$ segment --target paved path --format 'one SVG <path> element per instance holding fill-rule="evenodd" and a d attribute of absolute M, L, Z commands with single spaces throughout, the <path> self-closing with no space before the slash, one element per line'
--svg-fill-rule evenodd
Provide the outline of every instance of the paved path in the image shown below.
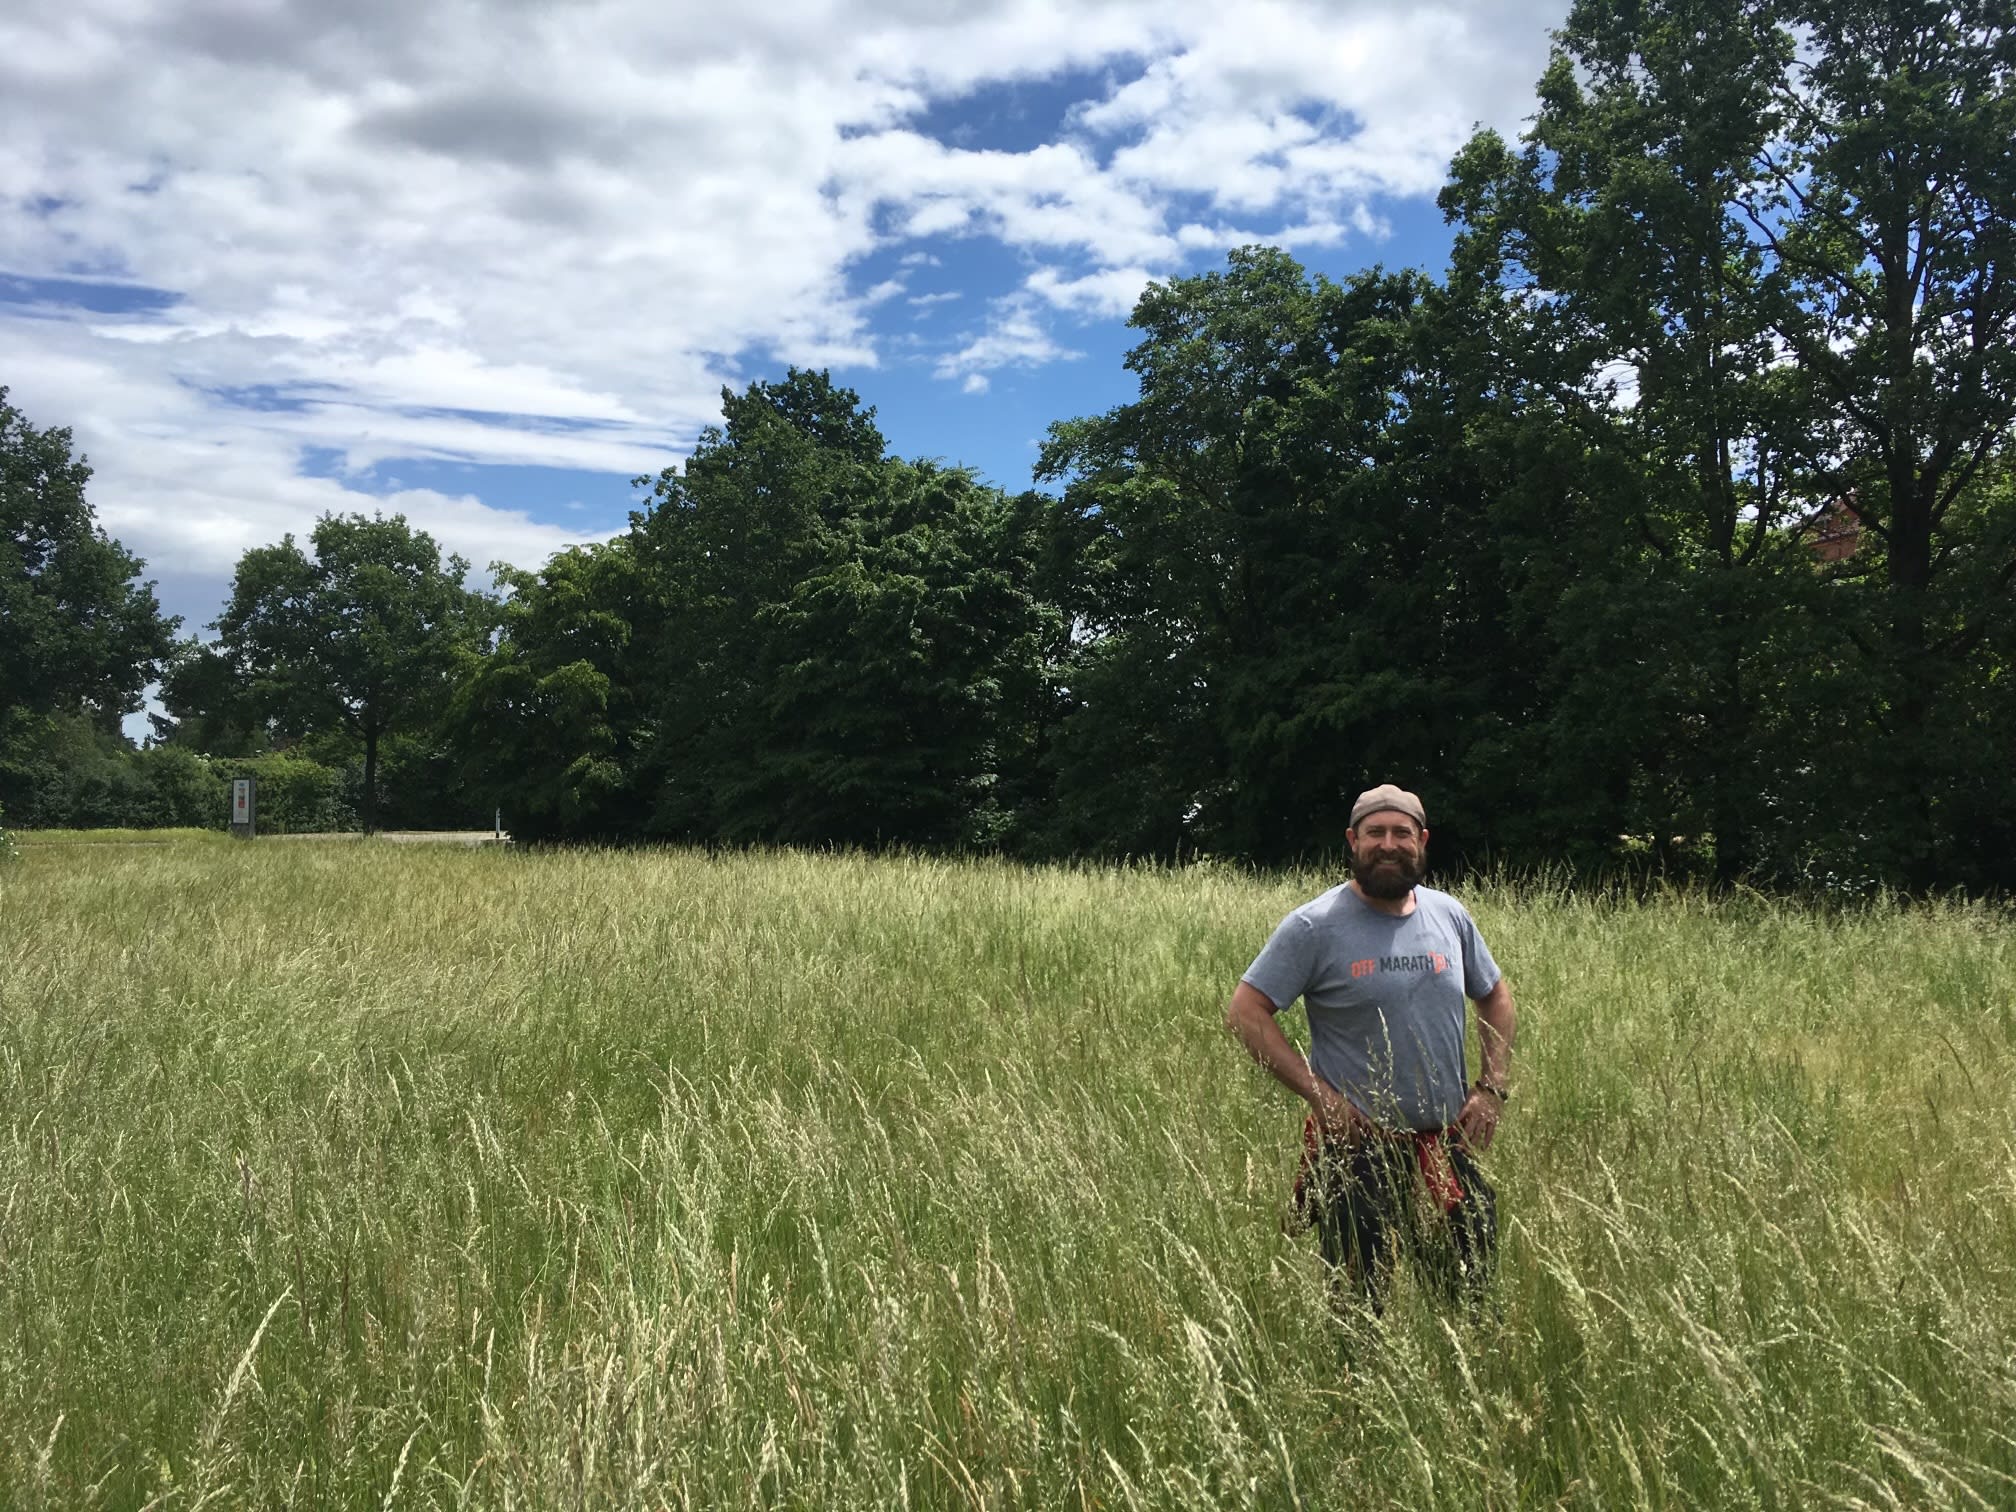
<path fill-rule="evenodd" d="M 378 834 L 375 838 L 396 843 L 432 843 L 470 845 L 482 845 L 510 843 L 511 837 L 507 831 L 500 837 L 492 831 L 470 831 L 394 832 L 386 831 Z"/>
<path fill-rule="evenodd" d="M 511 843 L 509 831 L 500 838 L 492 831 L 381 831 L 369 838 L 400 844 L 448 844 L 468 846 Z M 359 832 L 322 832 L 284 835 L 261 835 L 260 839 L 284 840 L 359 841 L 368 838 Z"/>

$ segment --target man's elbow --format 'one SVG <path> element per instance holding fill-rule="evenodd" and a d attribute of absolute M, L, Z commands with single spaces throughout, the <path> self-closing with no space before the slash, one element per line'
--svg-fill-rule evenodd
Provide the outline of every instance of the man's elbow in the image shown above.
<path fill-rule="evenodd" d="M 1508 1035 L 1516 1020 L 1516 1009 L 1508 982 L 1503 977 L 1478 1003 L 1479 1015 L 1499 1026 L 1501 1031 Z"/>
<path fill-rule="evenodd" d="M 1250 1028 L 1258 1022 L 1271 1017 L 1274 1011 L 1272 1003 L 1256 989 L 1242 981 L 1232 994 L 1224 1013 L 1224 1025 L 1228 1031 L 1243 1041 L 1247 1039 Z"/>

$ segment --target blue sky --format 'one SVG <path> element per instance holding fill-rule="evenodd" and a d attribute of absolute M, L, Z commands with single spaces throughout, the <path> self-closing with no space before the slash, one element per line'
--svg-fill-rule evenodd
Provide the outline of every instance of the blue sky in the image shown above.
<path fill-rule="evenodd" d="M 862 393 L 897 452 L 963 463 L 1008 488 L 1025 487 L 1046 425 L 1127 400 L 1125 315 L 1145 282 L 1213 268 L 1241 242 L 1274 241 L 1333 277 L 1376 263 L 1441 268 L 1449 239 L 1432 202 L 1450 155 L 1476 123 L 1517 132 L 1566 0 L 1401 5 L 1384 0 L 1257 0 L 1234 10 L 1206 0 L 788 0 L 737 9 L 619 0 L 558 5 L 292 0 L 77 0 L 56 13 L 0 19 L 0 95 L 10 107 L 0 152 L 0 383 L 36 424 L 69 426 L 96 469 L 90 496 L 105 527 L 146 559 L 166 607 L 197 629 L 217 614 L 237 556 L 336 509 L 396 509 L 474 562 L 535 565 L 556 548 L 619 531 L 634 500 L 630 477 L 679 463 L 727 385 L 820 365 Z"/>

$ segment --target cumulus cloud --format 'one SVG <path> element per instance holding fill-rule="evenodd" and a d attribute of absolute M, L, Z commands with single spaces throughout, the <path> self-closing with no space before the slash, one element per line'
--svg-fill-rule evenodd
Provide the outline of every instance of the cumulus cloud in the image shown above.
<path fill-rule="evenodd" d="M 348 470 L 411 457 L 647 473 L 677 458 L 718 410 L 718 389 L 782 362 L 871 366 L 904 343 L 873 324 L 911 270 L 942 265 L 924 238 L 986 238 L 1021 257 L 1020 287 L 973 290 L 987 315 L 934 359 L 937 376 L 980 392 L 989 372 L 1076 356 L 1054 323 L 1113 318 L 1146 286 L 1242 239 L 1323 245 L 1380 234 L 1379 199 L 1430 192 L 1473 121 L 1516 128 L 1565 0 L 1452 3 L 1170 0 L 792 0 L 729 8 L 623 0 L 544 6 L 386 0 L 73 1 L 0 13 L 0 271 L 27 278 L 87 277 L 161 293 L 122 304 L 0 303 L 0 379 L 39 422 L 70 424 L 98 468 L 93 494 L 108 525 L 161 571 L 207 572 L 323 511 L 378 503 L 305 463 L 333 453 Z M 926 109 L 999 85 L 1066 76 L 1103 79 L 1045 140 L 1014 149 L 952 146 L 925 131 Z M 416 491 L 385 499 L 473 558 L 532 562 L 572 536 L 481 499 Z M 862 265 L 879 253 L 904 273 L 874 281 Z M 904 296 L 914 311 L 956 295 Z"/>

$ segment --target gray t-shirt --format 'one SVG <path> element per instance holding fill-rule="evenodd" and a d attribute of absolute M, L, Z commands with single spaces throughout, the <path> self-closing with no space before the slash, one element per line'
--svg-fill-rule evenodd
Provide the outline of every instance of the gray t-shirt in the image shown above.
<path fill-rule="evenodd" d="M 1414 911 L 1398 918 L 1373 908 L 1350 886 L 1341 884 L 1287 915 L 1242 978 L 1282 1010 L 1303 996 L 1311 1033 L 1311 1065 L 1358 1108 L 1390 1128 L 1433 1129 L 1452 1122 L 1466 1095 L 1464 1040 L 1465 998 L 1483 998 L 1502 976 L 1468 911 L 1447 893 L 1417 885 Z"/>

